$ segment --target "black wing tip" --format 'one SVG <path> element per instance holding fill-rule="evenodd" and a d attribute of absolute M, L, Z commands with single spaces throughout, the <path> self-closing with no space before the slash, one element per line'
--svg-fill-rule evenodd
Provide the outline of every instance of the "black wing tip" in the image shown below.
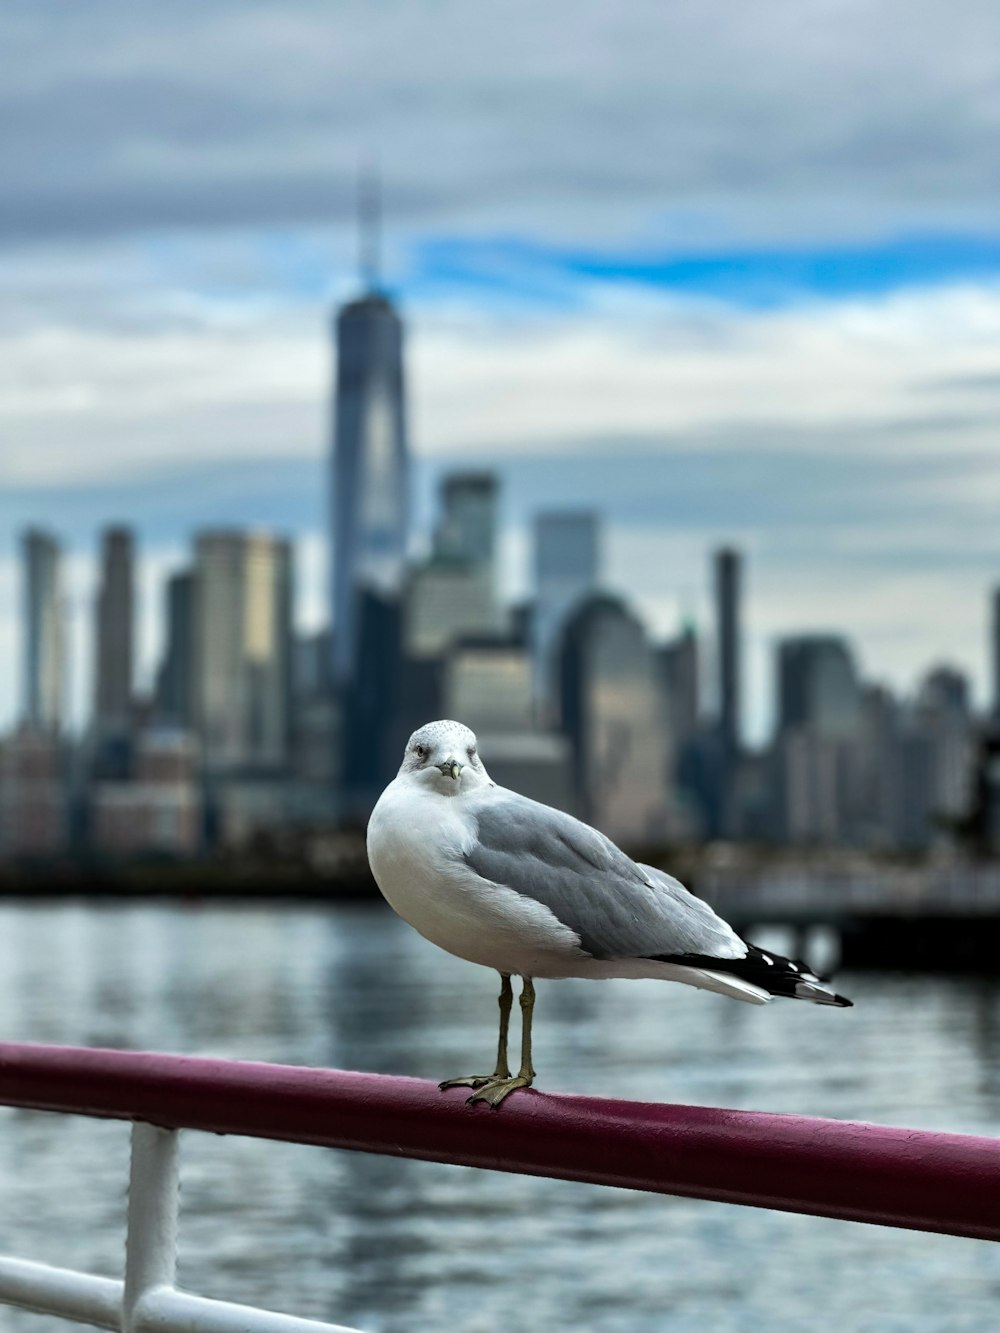
<path fill-rule="evenodd" d="M 826 979 L 817 977 L 813 974 L 800 979 L 799 984 L 804 984 L 805 988 L 800 994 L 796 985 L 791 992 L 782 990 L 774 993 L 781 994 L 790 994 L 791 998 L 803 999 L 823 1006 L 846 1008 L 854 1007 L 854 1001 L 829 989 Z M 786 975 L 783 980 L 790 980 Z"/>
<path fill-rule="evenodd" d="M 750 944 L 744 958 L 714 958 L 708 955 L 684 954 L 657 956 L 656 961 L 709 969 L 734 975 L 761 988 L 771 996 L 801 1000 L 824 1006 L 846 1008 L 853 1007 L 853 1001 L 833 991 L 826 979 L 813 972 L 805 963 L 792 960 Z"/>
<path fill-rule="evenodd" d="M 794 997 L 810 1000 L 814 1003 L 831 1007 L 847 1008 L 854 1007 L 854 1003 L 851 999 L 828 990 L 824 990 L 817 993 Z"/>

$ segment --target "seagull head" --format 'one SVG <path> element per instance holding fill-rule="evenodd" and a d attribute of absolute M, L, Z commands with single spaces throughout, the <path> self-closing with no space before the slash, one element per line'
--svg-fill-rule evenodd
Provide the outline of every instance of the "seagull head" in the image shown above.
<path fill-rule="evenodd" d="M 443 794 L 453 796 L 465 790 L 489 784 L 490 780 L 478 754 L 476 736 L 469 728 L 454 720 L 442 720 L 425 724 L 413 733 L 408 741 L 398 776 L 406 776 Z"/>

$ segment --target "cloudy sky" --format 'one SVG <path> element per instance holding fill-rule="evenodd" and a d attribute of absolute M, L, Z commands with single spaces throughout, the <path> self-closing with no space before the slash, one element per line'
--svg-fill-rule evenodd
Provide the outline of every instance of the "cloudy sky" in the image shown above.
<path fill-rule="evenodd" d="M 969 0 L 938 6 L 892 0 L 783 0 L 773 3 L 514 3 L 177 0 L 154 8 L 114 0 L 0 5 L 0 343 L 0 726 L 17 715 L 19 682 L 17 530 L 30 521 L 58 530 L 69 549 L 77 716 L 87 695 L 96 534 L 105 521 L 131 520 L 143 538 L 143 673 L 156 658 L 158 587 L 197 527 L 213 522 L 268 525 L 299 539 L 301 625 L 323 620 L 323 513 L 331 364 L 330 311 L 358 287 L 353 195 L 360 162 L 380 163 L 386 207 L 384 277 L 405 312 L 420 525 L 426 527 L 439 474 L 457 462 L 495 465 L 504 475 L 505 578 L 511 594 L 527 589 L 530 517 L 541 505 L 599 506 L 606 517 L 606 583 L 629 596 L 661 636 L 689 612 L 707 624 L 708 551 L 723 540 L 747 551 L 751 732 L 767 729 L 773 641 L 793 629 L 840 629 L 852 636 L 865 673 L 912 692 L 927 666 L 946 659 L 968 669 L 985 701 L 987 596 L 1000 565 L 1000 12 Z"/>

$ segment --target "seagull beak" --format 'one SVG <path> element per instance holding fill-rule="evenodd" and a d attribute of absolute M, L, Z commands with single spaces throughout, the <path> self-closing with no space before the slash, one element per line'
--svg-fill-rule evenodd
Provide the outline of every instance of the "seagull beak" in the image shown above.
<path fill-rule="evenodd" d="M 457 762 L 453 757 L 437 765 L 444 776 L 448 776 L 457 781 L 463 766 Z"/>

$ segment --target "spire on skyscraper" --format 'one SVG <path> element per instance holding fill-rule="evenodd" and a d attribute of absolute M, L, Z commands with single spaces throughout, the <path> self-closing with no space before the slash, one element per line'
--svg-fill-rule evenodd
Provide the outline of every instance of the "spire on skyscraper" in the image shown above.
<path fill-rule="evenodd" d="M 363 283 L 369 292 L 378 292 L 380 285 L 381 216 L 381 182 L 377 168 L 370 162 L 362 167 L 359 177 L 358 189 L 359 265 Z"/>

